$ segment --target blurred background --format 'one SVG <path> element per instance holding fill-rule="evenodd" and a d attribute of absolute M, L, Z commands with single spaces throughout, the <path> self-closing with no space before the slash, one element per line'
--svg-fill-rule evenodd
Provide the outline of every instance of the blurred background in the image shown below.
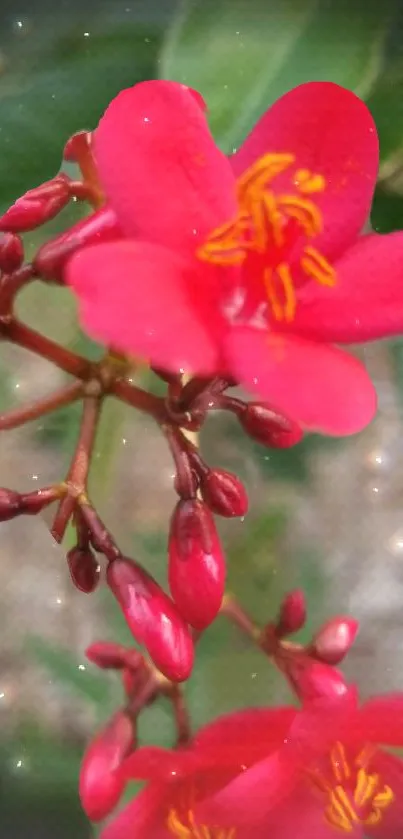
<path fill-rule="evenodd" d="M 199 89 L 208 102 L 213 132 L 225 152 L 235 149 L 260 114 L 284 91 L 306 80 L 332 80 L 350 88 L 366 100 L 378 123 L 381 145 L 381 167 L 371 226 L 382 233 L 403 227 L 403 2 L 394 0 L 212 0 L 60 0 L 0 0 L 0 212 L 21 193 L 58 172 L 62 147 L 72 131 L 94 127 L 106 104 L 121 88 L 146 78 L 163 77 L 182 81 Z M 326 615 L 351 612 L 362 621 L 361 634 L 346 668 L 359 681 L 363 695 L 392 688 L 403 689 L 403 413 L 403 343 L 395 340 L 359 349 L 378 388 L 380 408 L 377 420 L 361 435 L 345 441 L 329 441 L 312 436 L 290 452 L 271 453 L 250 442 L 227 416 L 215 415 L 203 433 L 201 446 L 208 463 L 237 471 L 248 487 L 252 509 L 244 522 L 227 522 L 220 529 L 229 560 L 229 587 L 261 621 L 271 618 L 284 591 L 302 585 L 308 596 L 311 629 Z M 82 651 L 93 639 L 128 640 L 128 636 L 105 592 L 88 597 L 72 589 L 61 548 L 53 544 L 44 518 L 0 524 L 0 837 L 84 837 L 92 833 L 81 812 L 76 791 L 80 755 L 90 735 L 121 701 L 119 681 L 99 672 L 86 662 Z M 105 412 L 96 447 L 90 493 L 122 547 L 165 583 L 166 534 L 173 503 L 172 466 L 166 446 L 153 424 L 112 402 Z M 236 632 L 219 621 L 201 641 L 194 676 L 186 690 L 195 725 L 232 708 L 287 699 L 287 690 L 268 665 Z M 74 406 L 0 438 L 0 485 L 26 491 L 60 478 L 67 467 L 77 431 L 78 412 Z M 100 350 L 77 331 L 74 305 L 66 291 L 34 286 L 21 298 L 20 311 L 32 325 L 69 346 L 97 356 Z M 0 411 L 60 387 L 63 374 L 35 357 L 3 344 L 0 353 Z M 141 731 L 143 738 L 168 745 L 173 734 L 169 708 L 163 704 L 145 713 Z M 28 250 L 70 223 L 79 212 L 75 206 L 38 234 L 26 238 Z"/>

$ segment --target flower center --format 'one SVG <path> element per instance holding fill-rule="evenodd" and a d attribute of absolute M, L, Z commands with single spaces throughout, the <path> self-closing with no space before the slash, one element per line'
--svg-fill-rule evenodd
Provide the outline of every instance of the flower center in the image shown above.
<path fill-rule="evenodd" d="M 192 810 L 188 810 L 183 817 L 179 815 L 177 810 L 173 809 L 168 813 L 167 826 L 172 835 L 178 839 L 235 839 L 235 828 L 227 829 L 214 826 L 210 826 L 196 824 Z"/>
<path fill-rule="evenodd" d="M 298 169 L 292 180 L 293 193 L 276 193 L 268 188 L 274 179 L 295 163 L 295 156 L 291 154 L 266 154 L 246 170 L 237 183 L 238 212 L 235 218 L 214 230 L 196 253 L 200 259 L 219 265 L 242 265 L 254 258 L 253 268 L 259 270 L 273 316 L 278 320 L 291 321 L 295 314 L 297 300 L 294 281 L 288 258 L 298 237 L 312 239 L 320 233 L 323 225 L 322 214 L 310 195 L 325 191 L 325 181 L 322 175 L 316 174 L 307 169 Z M 322 285 L 333 286 L 336 281 L 336 272 L 321 252 L 309 244 L 304 246 L 297 264 L 305 277 Z"/>
<path fill-rule="evenodd" d="M 368 771 L 368 765 L 374 752 L 372 746 L 366 746 L 351 762 L 347 759 L 345 746 L 340 742 L 336 742 L 330 753 L 331 773 L 331 780 L 320 773 L 315 774 L 312 778 L 318 788 L 327 795 L 327 805 L 325 811 L 325 820 L 332 826 L 345 833 L 352 832 L 355 826 L 373 826 L 381 822 L 383 811 L 394 801 L 394 795 L 392 789 L 383 783 L 379 773 Z"/>

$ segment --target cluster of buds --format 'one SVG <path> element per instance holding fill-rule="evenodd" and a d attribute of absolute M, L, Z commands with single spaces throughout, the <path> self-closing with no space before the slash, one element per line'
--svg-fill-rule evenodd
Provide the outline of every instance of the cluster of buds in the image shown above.
<path fill-rule="evenodd" d="M 102 578 L 100 559 L 107 558 L 106 583 L 114 595 L 136 640 L 145 647 L 155 664 L 170 680 L 179 681 L 188 678 L 193 662 L 193 631 L 205 630 L 219 612 L 225 591 L 226 563 L 213 516 L 244 517 L 248 508 L 247 492 L 237 476 L 221 468 L 209 468 L 188 433 L 198 431 L 211 410 L 231 411 L 248 435 L 265 446 L 281 448 L 293 445 L 301 439 L 302 431 L 297 425 L 263 404 L 246 402 L 227 393 L 237 382 L 220 379 L 189 379 L 160 370 L 154 370 L 166 384 L 166 395 L 162 397 L 146 392 L 129 381 L 130 365 L 128 359 L 107 352 L 102 360 L 95 364 L 46 338 L 20 322 L 14 312 L 14 300 L 20 289 L 33 279 L 63 284 L 66 261 L 79 249 L 89 244 L 119 238 L 121 234 L 113 212 L 104 202 L 93 159 L 91 133 L 82 131 L 69 140 L 64 151 L 64 160 L 79 167 L 81 178 L 73 179 L 63 172 L 19 198 L 0 219 L 0 337 L 37 352 L 74 378 L 73 382 L 49 397 L 0 416 L 0 430 L 11 429 L 79 399 L 83 402 L 82 424 L 69 470 L 60 483 L 26 495 L 3 489 L 0 496 L 0 522 L 27 513 L 37 513 L 53 502 L 59 502 L 51 530 L 56 541 L 61 542 L 70 520 L 76 529 L 76 542 L 67 554 L 67 564 L 73 582 L 79 591 L 90 594 Z M 168 545 L 168 575 L 171 598 L 135 560 L 122 556 L 109 532 L 100 520 L 88 497 L 87 482 L 93 444 L 103 404 L 109 394 L 150 415 L 158 424 L 171 450 L 176 471 L 174 486 L 178 499 L 171 518 Z M 24 263 L 23 235 L 53 218 L 73 199 L 89 202 L 93 212 L 65 232 L 42 245 L 30 263 Z"/>
<path fill-rule="evenodd" d="M 82 763 L 80 775 L 80 795 L 83 808 L 92 821 L 102 820 L 114 810 L 123 795 L 125 784 L 125 773 L 120 771 L 123 764 L 135 765 L 135 752 L 141 744 L 138 739 L 138 717 L 144 709 L 162 697 L 171 701 L 176 730 L 175 747 L 187 745 L 191 740 L 190 722 L 181 688 L 172 680 L 165 678 L 138 650 L 115 643 L 99 641 L 90 645 L 86 651 L 88 660 L 102 670 L 114 671 L 120 676 L 124 695 L 124 703 L 102 727 L 87 747 Z M 343 616 L 334 617 L 322 626 L 305 646 L 285 640 L 304 627 L 306 620 L 306 605 L 303 593 L 298 589 L 289 593 L 282 602 L 277 619 L 260 628 L 251 620 L 235 599 L 226 596 L 221 607 L 221 614 L 234 623 L 280 670 L 303 705 L 313 700 L 337 701 L 348 692 L 349 687 L 343 676 L 334 666 L 341 662 L 353 644 L 359 626 L 352 618 Z M 130 577 L 133 572 L 133 565 L 129 560 L 123 559 L 111 564 L 111 570 L 118 568 Z"/>
<path fill-rule="evenodd" d="M 346 688 L 344 676 L 335 667 L 343 662 L 353 645 L 359 628 L 358 622 L 351 617 L 342 615 L 334 617 L 322 624 L 306 644 L 297 643 L 288 639 L 304 628 L 307 620 L 307 613 L 305 597 L 302 591 L 298 589 L 287 594 L 281 603 L 277 619 L 259 627 L 248 617 L 235 599 L 228 594 L 224 599 L 221 609 L 222 613 L 251 638 L 271 659 L 287 679 L 296 694 L 302 702 L 323 696 L 332 697 L 344 692 Z"/>
<path fill-rule="evenodd" d="M 139 716 L 144 709 L 162 697 L 171 703 L 176 729 L 176 746 L 182 746 L 190 741 L 190 725 L 186 707 L 181 691 L 176 682 L 167 679 L 135 649 L 111 642 L 95 642 L 86 649 L 87 659 L 102 670 L 116 671 L 120 675 L 124 694 L 124 703 L 100 729 L 87 748 L 81 766 L 79 789 L 82 805 L 89 818 L 93 821 L 98 821 L 106 817 L 117 805 L 124 791 L 125 782 L 117 771 L 126 759 L 134 754 L 138 745 L 137 729 Z"/>
<path fill-rule="evenodd" d="M 74 380 L 50 396 L 0 415 L 0 431 L 12 429 L 80 399 L 82 403 L 82 420 L 68 473 L 58 483 L 31 493 L 20 493 L 10 489 L 0 489 L 0 523 L 24 514 L 35 515 L 53 503 L 57 506 L 50 532 L 61 543 L 70 521 L 77 537 L 67 553 L 67 565 L 73 584 L 82 593 L 91 594 L 103 578 L 121 610 L 136 642 L 148 655 L 110 643 L 94 644 L 86 651 L 89 659 L 102 668 L 120 671 L 126 701 L 90 744 L 83 762 L 80 784 L 81 799 L 91 820 L 103 818 L 119 802 L 124 786 L 114 770 L 137 748 L 137 718 L 142 708 L 162 695 L 172 702 L 180 744 L 190 736 L 187 714 L 178 683 L 188 679 L 194 662 L 194 642 L 221 610 L 224 614 L 229 603 L 224 596 L 226 572 L 225 558 L 214 517 L 244 517 L 248 509 L 247 491 L 237 476 L 221 468 L 208 467 L 190 433 L 199 431 L 211 411 L 228 411 L 237 419 L 247 436 L 269 448 L 286 448 L 300 441 L 303 433 L 299 426 L 263 403 L 248 402 L 227 393 L 237 382 L 221 379 L 186 378 L 154 370 L 167 386 L 165 396 L 158 396 L 132 384 L 130 360 L 107 351 L 99 363 L 93 362 L 52 341 L 22 322 L 15 313 L 14 301 L 18 293 L 33 279 L 63 285 L 66 262 L 77 250 L 91 244 L 117 239 L 122 235 L 113 211 L 104 203 L 92 155 L 91 134 L 82 131 L 67 142 L 63 158 L 81 171 L 77 180 L 61 172 L 51 180 L 25 193 L 0 217 L 0 339 L 10 341 L 50 361 Z M 87 487 L 93 445 L 104 402 L 110 395 L 150 416 L 158 424 L 170 447 L 175 467 L 174 489 L 178 498 L 171 517 L 167 549 L 170 596 L 135 559 L 123 555 L 90 500 Z M 88 216 L 41 246 L 29 264 L 24 258 L 24 234 L 50 221 L 72 200 L 88 201 L 91 211 Z M 282 637 L 297 628 L 296 605 L 284 607 L 275 632 L 280 650 Z M 308 655 L 310 662 L 324 656 L 325 642 L 319 636 Z M 270 632 L 259 631 L 259 644 L 263 650 L 267 642 Z"/>

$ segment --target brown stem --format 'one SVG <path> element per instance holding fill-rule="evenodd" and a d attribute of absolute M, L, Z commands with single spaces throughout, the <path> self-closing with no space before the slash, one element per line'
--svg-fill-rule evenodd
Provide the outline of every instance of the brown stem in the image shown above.
<path fill-rule="evenodd" d="M 29 405 L 20 407 L 16 409 L 0 415 L 0 431 L 11 430 L 36 419 L 61 407 L 70 404 L 79 398 L 83 391 L 83 385 L 81 381 L 76 381 L 71 384 L 63 387 L 49 396 L 38 400 Z"/>
<path fill-rule="evenodd" d="M 27 264 L 9 275 L 3 275 L 0 279 L 0 312 L 3 318 L 10 318 L 14 301 L 19 291 L 33 279 L 34 272 L 32 264 Z"/>
<path fill-rule="evenodd" d="M 175 489 L 180 497 L 188 499 L 194 497 L 197 491 L 198 483 L 197 475 L 192 467 L 188 452 L 188 447 L 195 448 L 188 441 L 180 430 L 170 425 L 162 424 L 161 429 L 167 440 L 174 462 L 176 471 L 175 482 Z"/>
<path fill-rule="evenodd" d="M 176 747 L 187 745 L 191 739 L 191 724 L 190 717 L 182 691 L 178 685 L 174 685 L 171 692 L 171 699 L 177 731 L 177 736 Z"/>
<path fill-rule="evenodd" d="M 214 378 L 202 378 L 194 377 L 183 388 L 179 401 L 180 409 L 184 411 L 193 410 L 197 404 L 198 409 L 203 403 L 208 402 L 208 397 L 212 398 L 216 395 L 220 394 L 227 388 L 235 384 L 223 378 L 216 377 Z"/>
<path fill-rule="evenodd" d="M 254 623 L 239 605 L 235 599 L 229 594 L 225 594 L 221 605 L 220 614 L 224 615 L 233 623 L 256 644 L 257 642 L 260 647 L 261 632 L 260 628 Z"/>
<path fill-rule="evenodd" d="M 80 505 L 79 509 L 82 520 L 86 528 L 93 546 L 97 552 L 103 553 L 106 558 L 111 562 L 122 555 L 112 536 L 105 526 L 94 508 L 85 500 Z"/>
<path fill-rule="evenodd" d="M 149 677 L 140 687 L 138 691 L 131 699 L 128 708 L 131 715 L 136 718 L 146 705 L 153 701 L 157 696 L 159 692 L 159 685 L 153 672 Z"/>
<path fill-rule="evenodd" d="M 153 417 L 158 422 L 162 422 L 166 419 L 166 415 L 163 398 L 154 395 L 137 387 L 122 379 L 117 379 L 111 383 L 110 392 L 118 399 Z"/>
<path fill-rule="evenodd" d="M 8 321 L 0 321 L 0 333 L 5 339 L 22 347 L 44 358 L 69 374 L 83 380 L 87 380 L 93 375 L 94 369 L 94 365 L 88 360 L 61 346 L 32 329 L 16 319 L 13 318 Z"/>
<path fill-rule="evenodd" d="M 66 480 L 66 484 L 68 488 L 68 494 L 61 501 L 54 520 L 51 532 L 57 542 L 61 542 L 80 495 L 85 495 L 87 487 L 88 476 L 93 448 L 102 404 L 102 394 L 88 394 L 83 401 L 83 411 L 79 437 Z"/>

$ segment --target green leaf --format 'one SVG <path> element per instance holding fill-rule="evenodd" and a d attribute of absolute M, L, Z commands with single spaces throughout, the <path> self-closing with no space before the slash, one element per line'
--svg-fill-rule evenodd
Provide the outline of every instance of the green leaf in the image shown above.
<path fill-rule="evenodd" d="M 403 229 L 403 196 L 387 191 L 383 185 L 379 185 L 376 190 L 371 213 L 371 223 L 374 230 L 378 233 L 387 233 Z"/>
<path fill-rule="evenodd" d="M 62 648 L 56 648 L 46 642 L 41 638 L 33 636 L 29 641 L 29 649 L 38 662 L 46 669 L 55 681 L 77 696 L 88 700 L 99 705 L 108 705 L 110 696 L 108 682 L 104 675 L 99 675 L 89 669 L 88 665 L 77 659 L 73 654 Z"/>
<path fill-rule="evenodd" d="M 32 75 L 25 74 L 16 80 L 13 89 L 0 88 L 0 207 L 6 206 L 25 190 L 50 177 L 59 169 L 63 147 L 68 137 L 75 131 L 95 126 L 106 105 L 121 89 L 153 75 L 159 44 L 159 35 L 153 30 L 127 26 L 93 37 L 83 48 L 81 35 L 79 48 L 66 50 L 56 65 Z"/>
<path fill-rule="evenodd" d="M 363 95 L 367 93 L 378 75 L 388 23 L 395 5 L 394 0 L 386 0 L 381 6 L 377 0 L 370 0 L 364 5 L 342 0 L 332 4 L 326 0 L 290 0 L 286 3 L 236 0 L 187 0 L 168 35 L 162 55 L 161 68 L 162 76 L 183 82 L 199 90 L 207 100 L 213 132 L 225 150 L 229 151 L 240 142 L 262 112 L 285 91 L 305 81 L 326 80 L 337 82 Z"/>

